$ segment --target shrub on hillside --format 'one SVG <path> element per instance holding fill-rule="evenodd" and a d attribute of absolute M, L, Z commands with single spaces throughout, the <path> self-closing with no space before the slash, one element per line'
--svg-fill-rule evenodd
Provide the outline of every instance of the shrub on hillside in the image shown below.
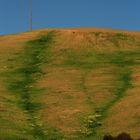
<path fill-rule="evenodd" d="M 122 133 L 118 135 L 119 136 L 114 137 L 110 135 L 105 135 L 103 139 L 104 140 L 133 140 L 129 134 L 126 133 Z"/>

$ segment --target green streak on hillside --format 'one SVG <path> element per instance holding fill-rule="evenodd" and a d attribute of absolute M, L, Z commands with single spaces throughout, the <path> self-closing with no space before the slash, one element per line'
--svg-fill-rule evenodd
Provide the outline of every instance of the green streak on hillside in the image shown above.
<path fill-rule="evenodd" d="M 107 114 L 106 114 L 109 109 L 117 102 L 122 98 L 124 97 L 127 90 L 132 87 L 131 82 L 131 78 L 132 80 L 131 75 L 132 71 L 128 69 L 124 69 L 127 71 L 121 72 L 118 74 L 118 79 L 120 82 L 118 85 L 117 89 L 116 90 L 116 94 L 115 92 L 116 97 L 111 101 L 109 102 L 105 105 L 99 109 L 96 110 L 99 112 L 105 117 Z"/>
<path fill-rule="evenodd" d="M 68 57 L 67 58 L 64 63 L 66 66 L 70 66 L 74 67 L 79 68 L 85 71 L 85 75 L 84 73 L 82 80 L 81 78 L 81 86 L 83 90 L 87 96 L 87 101 L 93 111 L 93 115 L 96 111 L 98 116 L 99 115 L 102 117 L 100 117 L 96 120 L 98 124 L 102 123 L 105 118 L 107 117 L 108 113 L 108 112 L 111 108 L 112 107 L 124 97 L 125 97 L 127 90 L 132 87 L 132 78 L 131 76 L 133 72 L 131 69 L 132 66 L 139 65 L 139 62 L 136 61 L 136 58 L 140 56 L 140 53 L 138 52 L 129 51 L 121 52 L 119 51 L 111 53 L 106 53 L 86 52 L 79 51 L 75 52 L 72 50 L 66 52 Z M 115 97 L 107 102 L 108 103 L 104 104 L 100 107 L 95 110 L 93 103 L 91 102 L 89 97 L 88 96 L 88 90 L 86 86 L 85 85 L 87 74 L 91 69 L 93 70 L 97 68 L 104 67 L 107 65 L 105 64 L 110 65 L 116 67 L 116 73 L 114 70 L 115 77 L 117 77 L 117 81 L 116 88 L 114 93 Z M 98 136 L 98 129 L 100 126 L 101 125 L 97 125 L 95 123 L 92 129 L 89 128 L 89 131 L 91 135 L 83 138 L 84 137 L 79 137 L 82 139 L 87 140 L 94 139 L 96 140 Z M 94 132 L 91 134 L 90 130 Z"/>
<path fill-rule="evenodd" d="M 37 39 L 27 42 L 26 46 L 23 53 L 19 59 L 21 63 L 21 66 L 13 72 L 10 74 L 14 75 L 8 79 L 10 81 L 8 85 L 8 89 L 17 96 L 19 97 L 18 105 L 20 106 L 27 115 L 28 120 L 30 127 L 31 130 L 29 131 L 34 138 L 38 140 L 45 140 L 57 137 L 57 132 L 54 131 L 56 130 L 50 130 L 52 131 L 46 130 L 46 129 L 41 122 L 41 121 L 38 114 L 37 115 L 38 110 L 42 107 L 41 103 L 36 101 L 35 98 L 41 94 L 41 89 L 37 88 L 35 85 L 38 79 L 39 80 L 44 74 L 42 70 L 41 71 L 41 66 L 48 61 L 50 55 L 46 56 L 49 53 L 43 53 L 46 51 L 50 52 L 49 51 L 51 46 L 53 42 L 54 32 L 52 31 L 47 34 L 42 36 Z"/>
<path fill-rule="evenodd" d="M 121 57 L 117 57 L 120 56 L 118 52 L 117 56 L 114 56 L 114 58 L 110 58 L 110 61 L 112 64 L 117 66 L 118 70 L 116 73 L 116 75 L 118 78 L 118 83 L 116 88 L 115 97 L 107 103 L 105 104 L 101 107 L 97 109 L 96 108 L 96 112 L 100 115 L 102 116 L 96 121 L 102 122 L 107 116 L 108 114 L 108 112 L 111 108 L 114 105 L 118 102 L 124 97 L 125 97 L 126 93 L 129 88 L 132 88 L 132 76 L 131 78 L 132 72 L 133 72 L 129 66 L 137 64 L 135 62 L 131 60 L 126 62 L 125 59 L 126 56 L 125 55 Z M 95 139 L 96 140 L 98 136 L 97 137 L 98 131 L 98 126 L 99 128 L 98 124 L 95 128 L 95 132 L 93 136 Z"/>
<path fill-rule="evenodd" d="M 91 106 L 91 109 L 93 109 L 93 114 L 95 113 L 96 116 L 97 115 L 101 116 L 95 119 L 96 120 L 92 125 L 91 123 L 92 127 L 87 128 L 87 134 L 90 133 L 90 135 L 88 135 L 84 138 L 81 139 L 88 140 L 92 139 L 90 140 L 96 139 L 94 140 L 98 139 L 98 129 L 101 125 L 103 120 L 107 117 L 108 113 L 108 112 L 111 108 L 114 105 L 122 99 L 125 95 L 128 89 L 132 87 L 131 82 L 132 78 L 131 77 L 132 73 L 131 69 L 130 69 L 127 67 L 122 67 L 121 69 L 120 67 L 117 75 L 119 83 L 117 85 L 116 89 L 115 98 L 114 98 L 106 103 L 107 104 L 102 104 L 104 105 L 100 107 L 95 110 L 94 109 L 95 109 L 93 105 L 93 103 L 92 105 L 89 97 L 88 100 L 87 100 Z M 86 95 L 88 92 L 86 89 L 85 91 Z M 94 115 L 91 115 L 91 116 L 88 117 L 94 117 Z M 89 126 L 89 124 L 84 124 L 87 126 Z M 94 112 L 98 112 L 96 113 Z M 84 88 L 85 90 L 85 87 Z"/>

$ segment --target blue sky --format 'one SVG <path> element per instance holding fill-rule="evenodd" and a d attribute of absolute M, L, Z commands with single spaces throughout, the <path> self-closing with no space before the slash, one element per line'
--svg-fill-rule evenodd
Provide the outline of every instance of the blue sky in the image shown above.
<path fill-rule="evenodd" d="M 140 31 L 140 0 L 33 0 L 33 29 L 45 28 L 49 28 L 53 27 L 57 28 L 76 27 L 84 27 L 105 28 L 121 29 L 128 30 L 135 30 Z M 27 31 L 29 27 L 29 6 L 28 4 L 29 0 L 0 0 L 0 35 L 5 34 L 9 34 L 19 32 Z"/>

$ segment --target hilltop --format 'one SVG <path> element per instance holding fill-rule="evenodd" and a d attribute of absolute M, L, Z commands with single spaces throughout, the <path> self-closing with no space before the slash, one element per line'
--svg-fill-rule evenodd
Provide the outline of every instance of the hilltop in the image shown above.
<path fill-rule="evenodd" d="M 0 36 L 0 120 L 0 139 L 5 140 L 79 140 L 102 140 L 104 135 L 109 134 L 115 136 L 123 132 L 129 133 L 133 138 L 138 139 L 140 130 L 140 45 L 140 32 L 135 32 L 106 29 L 97 29 L 85 28 L 81 29 L 73 28 L 59 29 L 44 29 L 4 36 Z"/>

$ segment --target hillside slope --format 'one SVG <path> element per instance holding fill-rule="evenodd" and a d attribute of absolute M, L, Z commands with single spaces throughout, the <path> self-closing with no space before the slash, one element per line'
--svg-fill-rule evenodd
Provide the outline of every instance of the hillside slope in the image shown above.
<path fill-rule="evenodd" d="M 132 135 L 136 140 L 139 136 L 140 128 L 140 46 L 140 32 L 117 31 L 109 29 L 43 29 L 41 30 L 5 36 L 0 36 L 0 120 L 0 139 L 5 140 L 78 140 L 101 140 L 105 134 L 109 134 L 116 135 L 122 132 L 126 132 Z"/>

